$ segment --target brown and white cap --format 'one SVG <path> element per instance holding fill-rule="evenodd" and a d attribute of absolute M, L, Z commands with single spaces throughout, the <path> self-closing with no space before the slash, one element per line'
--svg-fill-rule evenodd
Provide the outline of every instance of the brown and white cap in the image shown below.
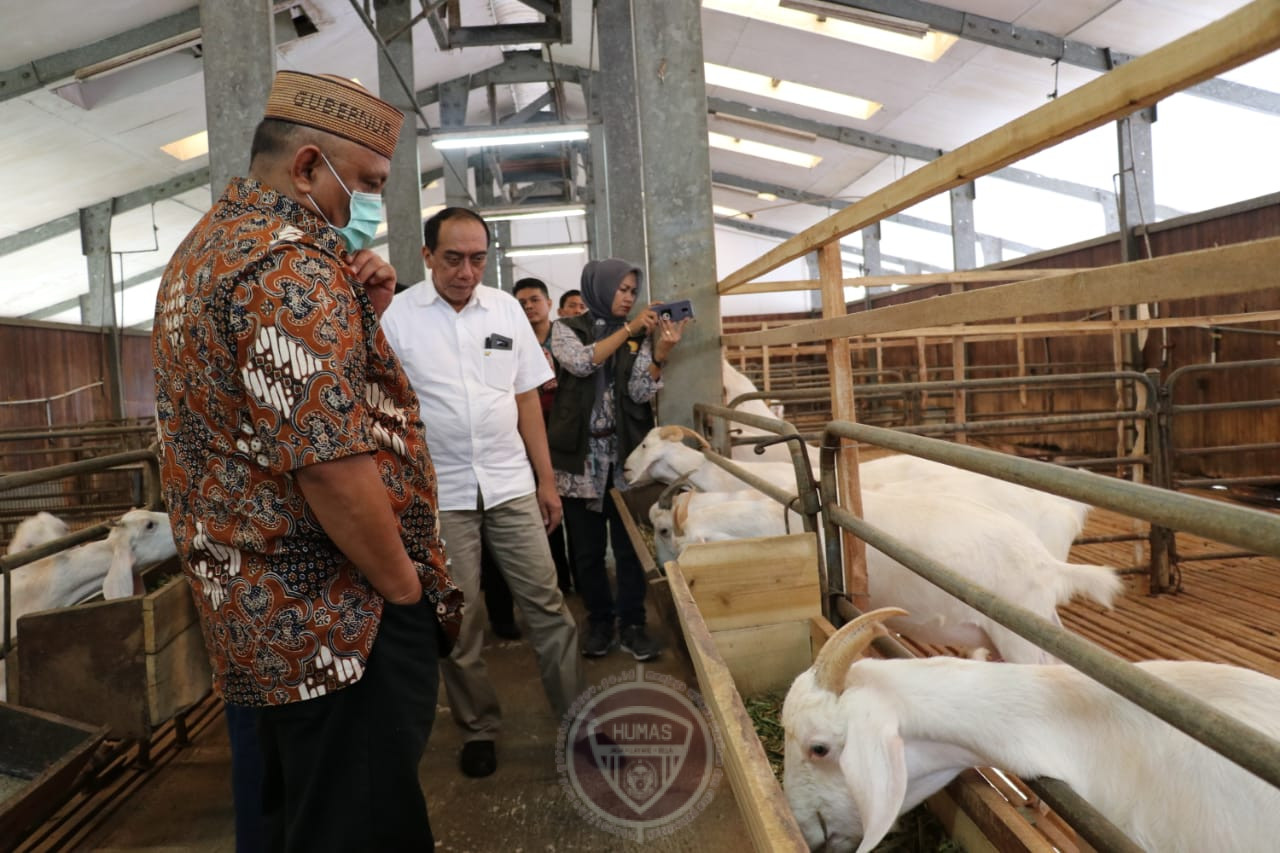
<path fill-rule="evenodd" d="M 388 158 L 392 156 L 405 117 L 400 110 L 375 96 L 353 81 L 334 75 L 315 75 L 293 71 L 278 71 L 266 103 L 265 118 L 281 120 L 314 128 L 345 138 Z"/>

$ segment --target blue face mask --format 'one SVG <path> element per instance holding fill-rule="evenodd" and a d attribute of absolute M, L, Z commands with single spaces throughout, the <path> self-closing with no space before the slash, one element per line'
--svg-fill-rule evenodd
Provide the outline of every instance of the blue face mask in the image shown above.
<path fill-rule="evenodd" d="M 326 222 L 340 235 L 349 252 L 357 252 L 369 246 L 373 240 L 377 230 L 383 221 L 383 205 L 381 196 L 377 194 L 350 191 L 332 166 L 322 151 L 321 156 L 335 178 L 349 196 L 349 220 L 347 225 L 342 227 L 333 226 L 326 218 Z M 308 193 L 308 198 L 318 210 L 320 209 Z"/>

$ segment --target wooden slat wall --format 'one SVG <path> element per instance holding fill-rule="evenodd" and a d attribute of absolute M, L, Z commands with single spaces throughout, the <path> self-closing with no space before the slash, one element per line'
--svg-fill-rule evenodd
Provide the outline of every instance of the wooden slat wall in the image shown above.
<path fill-rule="evenodd" d="M 0 373 L 0 401 L 35 399 L 63 393 L 102 380 L 104 385 L 52 403 L 50 408 L 54 425 L 72 425 L 107 419 L 114 416 L 107 377 L 107 347 L 110 340 L 98 330 L 41 324 L 0 323 L 0 364 L 7 366 Z M 146 417 L 154 414 L 154 396 L 149 334 L 126 333 L 121 337 L 126 417 Z M 0 429 L 46 426 L 46 409 L 43 403 L 0 407 Z"/>
<path fill-rule="evenodd" d="M 1271 196 L 1202 217 L 1190 217 L 1153 226 L 1148 239 L 1154 257 L 1280 235 L 1280 196 Z M 1280 412 L 1241 411 L 1179 416 L 1175 423 L 1175 445 L 1184 447 L 1267 442 L 1280 435 Z M 1024 404 L 1018 392 L 968 395 L 970 420 L 991 413 L 1098 411 L 1115 408 L 1114 390 L 1101 386 L 1096 390 L 1039 392 L 1028 388 Z M 1110 335 L 1073 335 L 1056 337 L 1030 336 L 1025 339 L 1026 360 L 1031 365 L 1053 364 L 1057 373 L 1111 370 L 1115 359 Z M 1280 372 L 1256 370 L 1198 377 L 1181 385 L 1175 403 L 1188 404 L 1276 398 L 1280 395 Z M 1160 367 L 1163 353 L 1169 359 L 1161 374 L 1184 365 L 1208 363 L 1214 356 L 1214 338 L 1207 328 L 1151 331 L 1144 350 L 1144 367 Z M 1245 295 L 1165 302 L 1158 307 L 1162 317 L 1184 317 L 1280 310 L 1280 289 Z M 1114 235 L 1023 259 L 1005 266 L 1021 268 L 1084 268 L 1120 263 L 1120 246 Z M 1185 460 L 1179 468 L 1186 473 L 1227 476 L 1280 471 L 1280 453 L 1252 454 L 1218 454 Z M 1107 425 L 1084 432 L 1043 432 L 1023 443 L 1060 449 L 1067 454 L 1109 454 L 1116 449 L 1114 427 Z M 1280 337 L 1226 332 L 1217 342 L 1217 362 L 1280 357 Z M 1017 364 L 1017 350 L 1014 340 L 969 342 L 966 349 L 970 378 L 997 375 L 981 366 Z M 913 344 L 882 347 L 879 367 L 899 369 L 919 379 L 917 347 Z M 939 284 L 875 296 L 872 307 L 902 304 L 949 293 L 950 285 Z M 951 344 L 931 344 L 925 347 L 930 379 L 951 379 Z M 874 365 L 870 349 L 854 352 L 855 367 Z M 1041 315 L 1024 321 L 1082 320 L 1081 316 Z M 1280 331 L 1280 323 L 1250 324 L 1251 329 Z M 949 407 L 950 395 L 929 399 L 930 406 Z M 849 303 L 848 313 L 863 311 L 864 301 Z M 1014 375 L 1012 368 L 998 374 Z M 995 285 L 968 285 L 973 289 Z"/>

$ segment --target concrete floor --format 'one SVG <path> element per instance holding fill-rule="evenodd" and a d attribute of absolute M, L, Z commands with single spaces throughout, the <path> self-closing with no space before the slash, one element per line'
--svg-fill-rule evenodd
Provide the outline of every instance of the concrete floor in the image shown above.
<path fill-rule="evenodd" d="M 504 708 L 504 733 L 499 742 L 499 770 L 481 781 L 465 778 L 457 768 L 460 732 L 452 722 L 442 691 L 438 715 L 421 771 L 439 851 L 502 851 L 521 852 L 653 850 L 670 851 L 713 851 L 740 848 L 746 833 L 726 778 L 712 801 L 697 819 L 669 837 L 635 843 L 594 827 L 581 817 L 557 775 L 554 750 L 558 727 L 541 691 L 534 654 L 525 642 L 490 641 L 486 659 Z M 229 746 L 221 717 L 197 734 L 194 744 L 163 768 L 76 846 L 76 850 L 220 853 L 235 851 L 229 789 Z M 651 628 L 667 648 L 661 658 L 645 666 L 680 679 L 696 689 L 691 670 L 651 607 Z M 596 684 L 610 674 L 636 668 L 632 656 L 616 651 L 604 658 L 586 661 L 587 684 Z M 569 601 L 581 622 L 581 601 L 575 595 Z"/>

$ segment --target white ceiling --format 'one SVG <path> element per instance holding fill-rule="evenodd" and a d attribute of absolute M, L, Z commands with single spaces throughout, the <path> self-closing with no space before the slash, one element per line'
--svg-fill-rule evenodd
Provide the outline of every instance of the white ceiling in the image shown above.
<path fill-rule="evenodd" d="M 711 86 L 708 94 L 935 148 L 955 148 L 1044 103 L 1051 91 L 1066 92 L 1094 78 L 1096 73 L 961 40 L 933 64 L 725 13 L 703 10 L 703 44 L 707 61 L 880 101 L 884 108 L 864 122 Z M 205 129 L 203 82 L 196 63 L 189 73 L 140 94 L 84 109 L 53 93 L 55 85 L 0 102 L 0 183 L 8 202 L 0 208 L 0 238 L 207 165 L 207 156 L 181 163 L 160 150 L 161 145 Z M 1153 134 L 1158 202 L 1181 210 L 1196 210 L 1280 189 L 1273 153 L 1280 138 L 1280 119 L 1181 95 L 1162 104 Z M 946 6 L 1132 54 L 1144 54 L 1245 4 L 1243 0 L 952 0 Z M 117 0 L 87 13 L 83 0 L 0 0 L 0 71 L 84 46 L 190 8 L 191 0 Z M 711 129 L 820 154 L 821 164 L 808 170 L 712 149 L 712 168 L 822 196 L 849 199 L 871 192 L 920 164 L 820 139 L 807 141 L 710 117 Z M 980 181 L 975 213 L 979 230 L 1045 249 L 1104 232 L 1098 206 L 986 177 Z M 0 316 L 21 316 L 88 291 L 78 236 L 72 233 L 0 258 Z M 277 67 L 355 76 L 373 89 L 377 86 L 376 47 L 347 0 L 299 0 L 319 27 L 318 34 L 279 47 Z M 117 280 L 160 267 L 209 202 L 209 189 L 204 187 L 116 216 L 112 230 Z M 1023 168 L 1109 190 L 1115 168 L 1115 132 L 1103 128 L 1017 164 Z M 424 23 L 415 28 L 415 85 L 418 89 L 501 63 L 501 50 L 490 46 L 442 53 Z M 795 232 L 826 215 L 818 206 L 759 201 L 754 195 L 716 186 L 715 202 L 754 214 L 750 223 Z M 882 252 L 945 266 L 951 256 L 946 236 L 888 223 Z M 554 61 L 583 66 L 598 65 L 590 0 L 573 0 L 574 42 L 551 48 Z M 716 227 L 720 274 L 728 273 L 777 240 Z M 516 273 L 541 275 L 558 288 L 574 286 L 582 257 L 521 261 Z M 565 242 L 585 239 L 580 221 L 516 227 L 516 242 Z M 1280 62 L 1273 54 L 1225 76 L 1264 89 L 1278 89 Z M 127 290 L 122 304 L 124 325 L 146 322 L 154 295 L 155 282 Z M 533 14 L 515 0 L 461 0 L 467 23 L 492 23 L 495 9 Z M 945 197 L 922 204 L 908 213 L 946 224 L 950 217 Z M 498 87 L 499 111 L 510 111 L 539 92 Z M 477 91 L 469 103 L 469 123 L 488 123 L 486 100 Z M 423 142 L 419 154 L 423 170 L 440 165 L 436 151 Z M 423 207 L 443 201 L 438 186 L 423 192 Z M 76 323 L 80 312 L 73 307 L 55 318 Z M 776 275 L 796 278 L 804 267 L 791 265 Z M 584 113 L 582 102 L 575 94 L 569 109 Z M 433 106 L 424 111 L 429 122 L 439 123 Z"/>

